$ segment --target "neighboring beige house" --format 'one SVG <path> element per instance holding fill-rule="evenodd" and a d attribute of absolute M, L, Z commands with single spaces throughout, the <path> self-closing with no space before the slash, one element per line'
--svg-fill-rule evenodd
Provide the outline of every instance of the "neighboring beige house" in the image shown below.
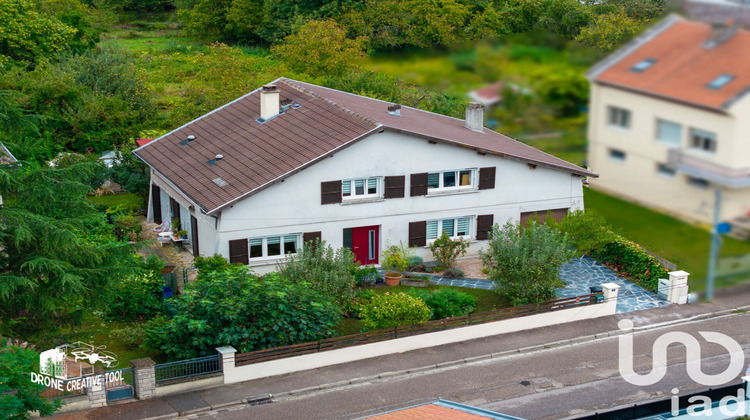
<path fill-rule="evenodd" d="M 589 70 L 587 75 L 591 82 L 588 161 L 590 169 L 600 174 L 600 178 L 591 180 L 592 187 L 692 221 L 711 223 L 713 218 L 714 190 L 719 187 L 723 191 L 722 221 L 734 221 L 738 229 L 750 212 L 750 74 L 750 32 L 736 27 L 717 28 L 705 23 L 688 21 L 675 16 L 670 16 Z"/>

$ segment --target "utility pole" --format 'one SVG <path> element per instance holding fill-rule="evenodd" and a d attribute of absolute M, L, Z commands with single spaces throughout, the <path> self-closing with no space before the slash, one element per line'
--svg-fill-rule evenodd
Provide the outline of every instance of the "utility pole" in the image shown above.
<path fill-rule="evenodd" d="M 715 189 L 715 201 L 714 218 L 712 227 L 711 244 L 709 258 L 709 262 L 706 293 L 706 300 L 711 301 L 713 297 L 715 276 L 716 262 L 721 244 L 721 236 L 718 230 L 718 228 L 720 221 L 720 216 L 722 196 L 721 188 L 718 185 Z"/>

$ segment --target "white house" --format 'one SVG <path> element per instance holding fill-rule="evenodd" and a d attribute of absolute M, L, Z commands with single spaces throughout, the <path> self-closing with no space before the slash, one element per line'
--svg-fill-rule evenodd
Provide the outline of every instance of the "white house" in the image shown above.
<path fill-rule="evenodd" d="M 151 168 L 152 184 L 148 218 L 156 222 L 175 217 L 188 234 L 193 254 L 210 255 L 218 253 L 235 262 L 250 264 L 258 273 L 274 270 L 287 253 L 294 252 L 305 242 L 319 237 L 334 247 L 349 246 L 363 264 L 377 264 L 385 244 L 409 243 L 422 257 L 431 257 L 427 244 L 445 230 L 452 237 L 465 237 L 472 241 L 470 252 L 477 253 L 493 224 L 527 219 L 532 213 L 552 211 L 557 216 L 583 207 L 582 177 L 597 175 L 483 127 L 481 105 L 473 104 L 468 108 L 466 121 L 292 80 L 281 78 L 181 127 L 134 151 Z"/>
<path fill-rule="evenodd" d="M 723 194 L 721 219 L 734 221 L 738 228 L 750 218 L 750 96 L 750 31 L 735 27 L 720 27 L 670 16 L 587 72 L 591 80 L 588 167 L 603 176 L 591 182 L 591 186 L 678 216 L 687 220 L 709 223 L 713 220 L 715 190 L 720 189 Z"/>

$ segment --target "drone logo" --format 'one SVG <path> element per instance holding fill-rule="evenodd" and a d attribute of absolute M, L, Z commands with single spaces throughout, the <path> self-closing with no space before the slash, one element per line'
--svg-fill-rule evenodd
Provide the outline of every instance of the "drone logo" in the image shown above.
<path fill-rule="evenodd" d="M 108 369 L 118 366 L 118 362 L 115 354 L 105 350 L 107 346 L 98 346 L 78 341 L 71 344 L 65 344 L 46 351 L 40 354 L 40 372 L 41 374 L 61 379 L 66 379 L 80 377 L 94 373 L 94 367 L 98 362 Z"/>

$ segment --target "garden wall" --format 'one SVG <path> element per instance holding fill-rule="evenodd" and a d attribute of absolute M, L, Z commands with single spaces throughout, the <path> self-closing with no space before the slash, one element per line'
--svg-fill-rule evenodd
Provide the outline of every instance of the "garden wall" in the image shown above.
<path fill-rule="evenodd" d="M 237 367 L 234 362 L 234 352 L 226 352 L 222 353 L 224 379 L 224 383 L 228 384 L 312 369 L 414 350 L 455 343 L 491 336 L 611 315 L 615 314 L 616 310 L 618 285 L 612 283 L 602 284 L 604 291 L 604 303 L 554 311 L 494 322 L 385 341 L 311 354 L 302 355 Z"/>

